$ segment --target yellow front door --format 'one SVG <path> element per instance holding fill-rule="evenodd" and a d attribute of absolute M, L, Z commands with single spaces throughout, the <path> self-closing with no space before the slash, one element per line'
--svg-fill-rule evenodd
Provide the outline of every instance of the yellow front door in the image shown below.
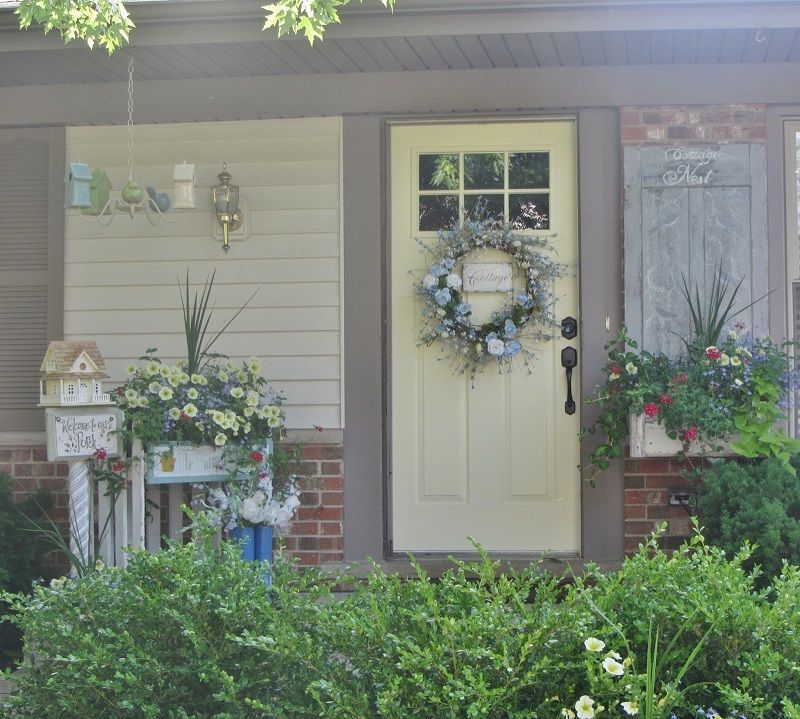
<path fill-rule="evenodd" d="M 391 533 L 394 551 L 436 552 L 471 551 L 470 536 L 493 552 L 531 552 L 543 550 L 574 556 L 580 551 L 579 398 L 574 415 L 565 413 L 567 386 L 560 353 L 567 346 L 578 348 L 579 338 L 568 340 L 561 337 L 538 344 L 532 374 L 521 366 L 502 376 L 491 364 L 471 383 L 468 377 L 454 373 L 437 345 L 417 347 L 422 309 L 413 289 L 414 277 L 425 275 L 426 261 L 417 241 L 434 242 L 437 230 L 477 206 L 524 224 L 527 232 L 548 236 L 559 258 L 571 271 L 555 285 L 555 318 L 579 317 L 577 262 L 576 142 L 573 120 L 392 126 L 391 132 L 391 410 Z M 469 296 L 478 316 L 502 307 L 505 297 L 500 291 Z M 479 261 L 495 262 L 503 256 L 482 252 Z M 573 396 L 580 398 L 577 368 L 572 379 Z"/>

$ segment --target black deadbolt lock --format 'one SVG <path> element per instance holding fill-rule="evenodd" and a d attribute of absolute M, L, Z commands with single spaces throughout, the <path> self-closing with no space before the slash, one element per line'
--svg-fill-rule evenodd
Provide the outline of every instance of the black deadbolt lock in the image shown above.
<path fill-rule="evenodd" d="M 561 333 L 563 338 L 570 340 L 576 338 L 578 331 L 578 324 L 576 319 L 570 316 L 564 317 L 561 322 Z"/>

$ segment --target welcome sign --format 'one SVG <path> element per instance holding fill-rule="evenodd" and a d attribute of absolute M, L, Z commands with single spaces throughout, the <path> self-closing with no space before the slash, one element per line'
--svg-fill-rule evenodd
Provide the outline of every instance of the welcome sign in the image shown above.
<path fill-rule="evenodd" d="M 122 418 L 121 410 L 115 409 L 103 409 L 96 407 L 88 407 L 84 409 L 68 408 L 48 408 L 46 412 L 46 422 L 48 445 L 48 461 L 86 458 L 91 456 L 99 449 L 105 450 L 109 456 L 120 454 L 117 431 L 121 424 Z"/>

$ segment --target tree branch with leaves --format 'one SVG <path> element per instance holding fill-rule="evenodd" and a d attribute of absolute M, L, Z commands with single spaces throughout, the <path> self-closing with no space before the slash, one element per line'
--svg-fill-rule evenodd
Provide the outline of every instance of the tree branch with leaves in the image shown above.
<path fill-rule="evenodd" d="M 105 48 L 109 54 L 130 41 L 130 33 L 135 27 L 122 0 L 20 0 L 16 12 L 19 16 L 21 29 L 27 29 L 33 25 L 42 27 L 45 33 L 57 30 L 66 44 L 74 40 L 83 40 L 91 48 L 97 46 Z M 323 38 L 325 30 L 329 25 L 341 22 L 339 11 L 353 0 L 279 0 L 262 7 L 266 12 L 263 30 L 275 28 L 279 37 L 289 34 L 303 34 L 312 45 L 314 40 Z M 395 0 L 379 0 L 385 8 L 393 9 Z"/>

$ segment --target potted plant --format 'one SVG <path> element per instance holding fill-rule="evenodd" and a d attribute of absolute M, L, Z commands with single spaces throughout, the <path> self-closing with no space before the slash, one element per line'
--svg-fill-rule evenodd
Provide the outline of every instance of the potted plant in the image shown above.
<path fill-rule="evenodd" d="M 630 438 L 631 456 L 713 454 L 727 451 L 746 457 L 777 457 L 790 469 L 789 459 L 800 443 L 787 435 L 781 426 L 795 382 L 792 359 L 788 351 L 792 343 L 775 343 L 769 338 L 755 338 L 746 333 L 744 324 L 739 323 L 721 340 L 723 329 L 730 318 L 745 308 L 733 312 L 733 302 L 741 282 L 731 289 L 717 270 L 707 307 L 701 309 L 698 289 L 692 296 L 684 280 L 683 290 L 693 322 L 693 337 L 684 339 L 685 351 L 678 359 L 640 349 L 623 328 L 616 340 L 606 345 L 608 353 L 604 383 L 588 401 L 600 405 L 600 415 L 584 434 L 602 434 L 602 442 L 588 454 L 593 474 L 608 467 L 610 460 L 623 456 L 625 442 Z"/>

